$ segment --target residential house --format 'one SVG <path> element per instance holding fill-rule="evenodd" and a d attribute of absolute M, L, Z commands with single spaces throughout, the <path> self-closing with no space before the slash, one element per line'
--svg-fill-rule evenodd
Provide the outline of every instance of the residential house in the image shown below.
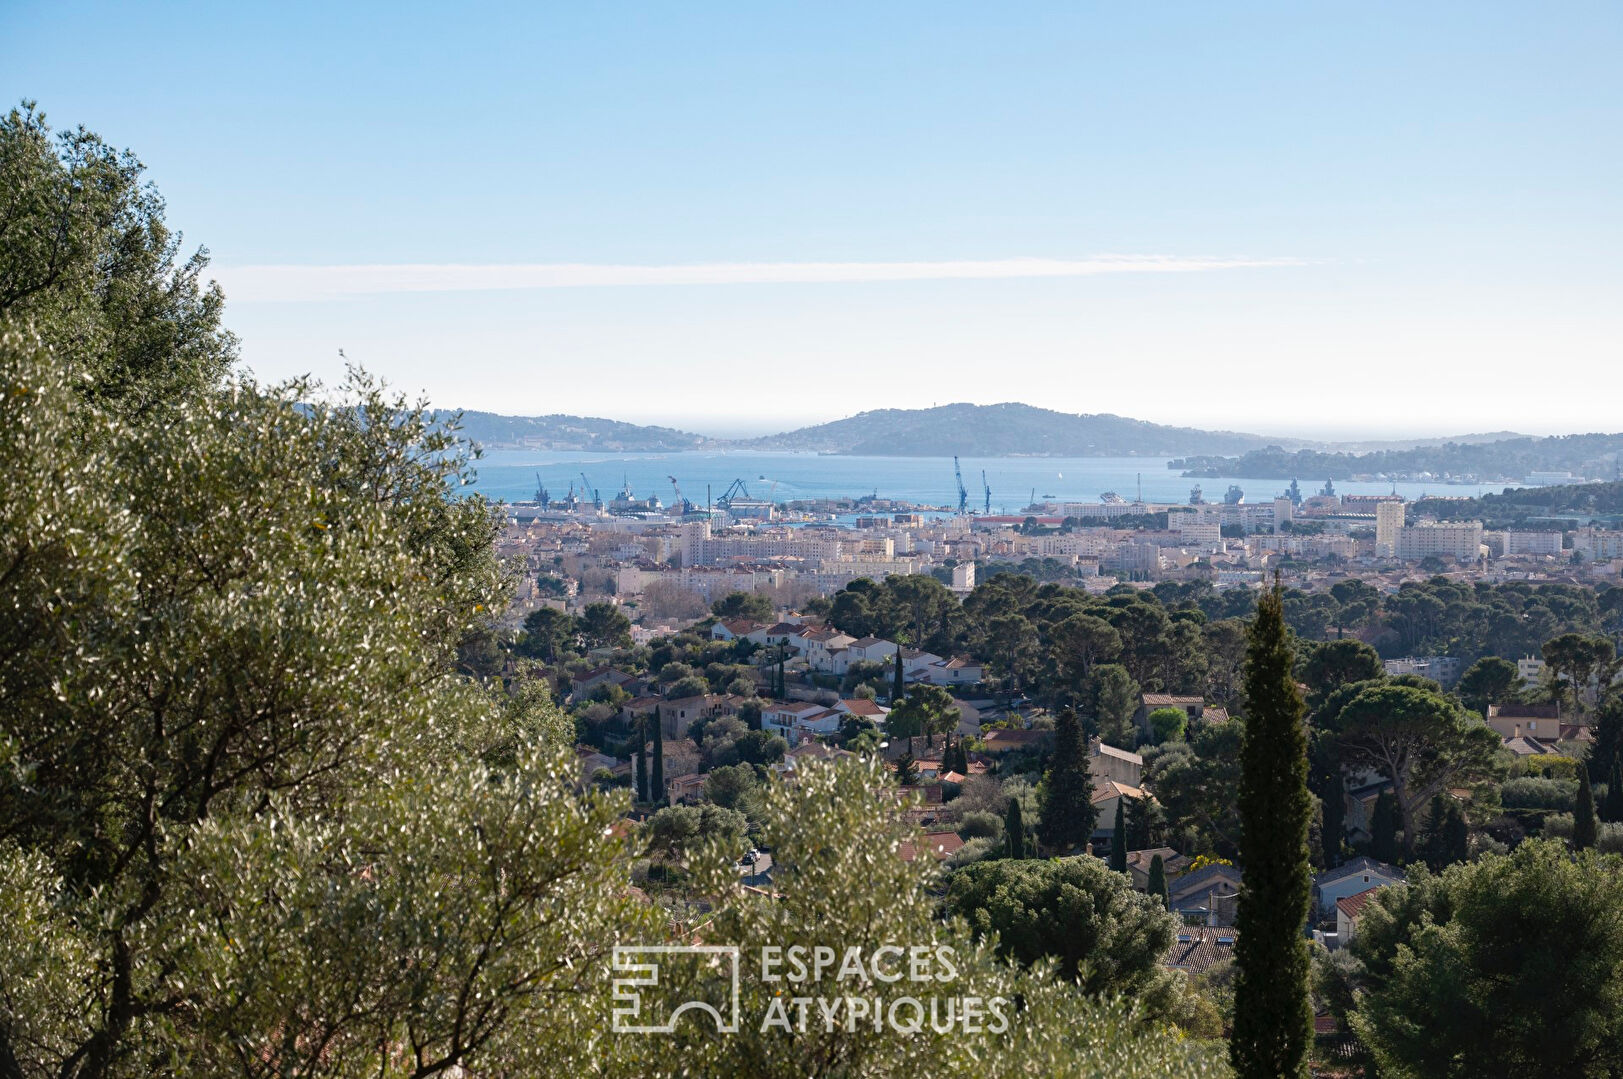
<path fill-rule="evenodd" d="M 985 680 L 984 666 L 968 657 L 960 655 L 938 661 L 924 668 L 918 676 L 918 680 L 937 685 L 975 685 Z"/>
<path fill-rule="evenodd" d="M 770 626 L 760 627 L 745 635 L 745 639 L 769 649 L 775 649 L 782 646 L 792 653 L 798 653 L 800 642 L 798 635 L 802 628 L 801 624 L 780 622 Z"/>
<path fill-rule="evenodd" d="M 1339 900 L 1381 886 L 1404 883 L 1406 877 L 1401 869 L 1365 856 L 1360 856 L 1340 866 L 1322 871 L 1315 877 L 1314 888 L 1319 912 L 1322 917 L 1328 917 L 1333 913 Z"/>
<path fill-rule="evenodd" d="M 844 670 L 843 655 L 857 639 L 828 626 L 802 626 L 797 636 L 797 649 L 813 670 L 827 673 Z"/>
<path fill-rule="evenodd" d="M 769 704 L 762 710 L 762 729 L 783 736 L 792 748 L 806 738 L 838 733 L 844 714 L 814 702 L 787 701 Z"/>
<path fill-rule="evenodd" d="M 1150 797 L 1148 793 L 1140 788 L 1107 779 L 1095 785 L 1091 801 L 1097 813 L 1094 837 L 1099 838 L 1111 838 L 1114 834 L 1114 822 L 1118 804 L 1124 799 L 1136 800 Z M 1123 813 L 1129 812 L 1127 806 L 1123 805 Z"/>
<path fill-rule="evenodd" d="M 1164 874 L 1169 884 L 1180 876 L 1190 863 L 1191 859 L 1168 846 L 1127 852 L 1128 870 L 1135 889 L 1142 892 L 1147 890 L 1150 867 L 1154 857 L 1161 856 Z"/>
<path fill-rule="evenodd" d="M 1352 941 L 1356 932 L 1357 923 L 1364 909 L 1381 887 L 1377 886 L 1338 899 L 1335 903 L 1338 945 L 1344 947 Z"/>
<path fill-rule="evenodd" d="M 1202 717 L 1205 706 L 1204 697 L 1158 693 L 1143 693 L 1141 697 L 1139 706 L 1135 713 L 1134 719 L 1139 729 L 1147 733 L 1150 731 L 1148 717 L 1151 712 L 1164 708 L 1179 708 L 1185 712 L 1191 724 Z"/>
<path fill-rule="evenodd" d="M 1217 964 L 1232 959 L 1238 932 L 1230 926 L 1221 928 L 1198 925 L 1185 925 L 1178 929 L 1174 944 L 1162 957 L 1162 967 L 1182 971 L 1192 976 L 1202 974 Z"/>
<path fill-rule="evenodd" d="M 666 783 L 668 800 L 672 805 L 699 801 L 702 797 L 707 776 L 703 773 L 694 772 L 686 775 L 668 778 Z"/>
<path fill-rule="evenodd" d="M 612 667 L 600 666 L 587 671 L 573 681 L 569 697 L 571 704 L 588 698 L 594 689 L 606 684 L 613 685 L 629 693 L 639 681 L 637 677 Z"/>
<path fill-rule="evenodd" d="M 1141 755 L 1105 744 L 1100 739 L 1093 739 L 1089 748 L 1089 771 L 1096 783 L 1102 781 L 1113 781 L 1129 787 L 1139 788 L 1142 783 L 1143 759 Z"/>
<path fill-rule="evenodd" d="M 1488 706 L 1487 724 L 1505 740 L 1524 737 L 1552 743 L 1561 739 L 1562 726 L 1559 703 L 1531 704 L 1512 703 Z"/>
<path fill-rule="evenodd" d="M 898 852 L 903 862 L 913 862 L 922 852 L 927 853 L 938 861 L 945 861 L 964 846 L 965 841 L 953 830 L 935 832 L 927 831 L 916 840 L 902 840 L 898 845 Z"/>
<path fill-rule="evenodd" d="M 1184 875 L 1169 884 L 1169 909 L 1188 923 L 1227 927 L 1233 925 L 1242 873 L 1238 867 L 1224 863 L 1217 863 Z"/>
<path fill-rule="evenodd" d="M 1050 743 L 1055 735 L 1050 730 L 994 729 L 985 732 L 982 738 L 986 752 L 995 754 L 1013 750 L 1038 749 Z"/>
<path fill-rule="evenodd" d="M 762 628 L 761 624 L 749 619 L 718 620 L 712 627 L 711 634 L 713 640 L 731 641 L 746 637 Z"/>

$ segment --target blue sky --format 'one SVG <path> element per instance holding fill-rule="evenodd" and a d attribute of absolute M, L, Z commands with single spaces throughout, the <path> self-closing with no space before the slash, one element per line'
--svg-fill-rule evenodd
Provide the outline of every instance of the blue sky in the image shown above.
<path fill-rule="evenodd" d="M 1008 400 L 1206 426 L 1298 433 L 1618 430 L 1623 384 L 1623 6 L 1610 3 L 765 4 L 137 5 L 14 1 L 0 6 L 0 92 L 37 99 L 56 125 L 84 124 L 141 154 L 187 239 L 210 247 L 249 366 L 262 377 L 339 373 L 337 350 L 440 404 L 512 412 L 576 412 L 718 430 L 767 429 L 874 408 Z M 1029 276 L 1022 260 L 1041 260 L 1060 276 Z"/>

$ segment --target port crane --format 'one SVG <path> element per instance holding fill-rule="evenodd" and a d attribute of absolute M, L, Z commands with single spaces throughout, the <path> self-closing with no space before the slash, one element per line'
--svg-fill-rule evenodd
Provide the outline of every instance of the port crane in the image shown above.
<path fill-rule="evenodd" d="M 591 484 L 583 470 L 580 474 L 583 484 L 582 493 L 583 497 L 589 493 L 594 508 L 602 508 L 602 503 L 597 491 Z"/>
<path fill-rule="evenodd" d="M 540 473 L 536 472 L 537 486 L 535 499 L 540 505 L 543 510 L 546 510 L 551 500 L 548 492 L 543 483 Z"/>
<path fill-rule="evenodd" d="M 991 493 L 989 485 L 987 481 L 985 470 L 982 470 L 982 474 L 984 497 L 984 506 L 983 513 L 990 516 L 990 497 Z"/>
<path fill-rule="evenodd" d="M 954 467 L 958 493 L 958 514 L 962 516 L 967 514 L 967 490 L 964 485 L 958 456 L 954 456 Z"/>
<path fill-rule="evenodd" d="M 668 479 L 672 485 L 675 497 L 673 508 L 679 516 L 685 516 L 693 512 L 693 508 L 690 502 L 683 497 L 676 476 L 668 475 Z"/>

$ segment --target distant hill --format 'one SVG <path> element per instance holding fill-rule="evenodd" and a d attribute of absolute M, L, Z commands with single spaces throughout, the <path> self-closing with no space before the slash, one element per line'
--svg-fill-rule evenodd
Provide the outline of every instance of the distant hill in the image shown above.
<path fill-rule="evenodd" d="M 1366 476 L 1381 476 L 1397 479 L 1447 478 L 1485 482 L 1521 482 L 1535 472 L 1570 472 L 1579 477 L 1606 478 L 1617 474 L 1623 457 L 1623 434 L 1585 434 L 1536 438 L 1523 436 L 1494 441 L 1470 443 L 1463 440 L 1417 444 L 1413 449 L 1385 450 L 1359 454 L 1302 449 L 1292 452 L 1276 447 L 1250 451 L 1238 457 L 1195 457 L 1171 463 L 1189 477 L 1233 475 L 1262 478 L 1326 477 L 1338 480 Z"/>
<path fill-rule="evenodd" d="M 749 449 L 798 450 L 877 456 L 1064 456 L 1068 457 L 1169 456 L 1184 454 L 1238 454 L 1272 445 L 1298 447 L 1308 443 L 1248 434 L 1165 426 L 1108 414 L 1069 414 L 1018 403 L 976 405 L 959 403 L 918 410 L 882 409 L 782 434 L 736 443 Z"/>
<path fill-rule="evenodd" d="M 1417 514 L 1447 520 L 1482 520 L 1488 528 L 1516 527 L 1553 518 L 1586 523 L 1597 519 L 1615 522 L 1623 517 L 1623 482 L 1612 481 L 1580 485 L 1563 485 L 1505 490 L 1501 493 L 1466 499 L 1439 498 L 1418 500 L 1413 506 Z"/>
<path fill-rule="evenodd" d="M 462 414 L 462 436 L 487 449 L 518 448 L 620 452 L 685 450 L 718 445 L 716 441 L 699 435 L 664 427 L 644 426 L 606 419 L 564 415 L 553 415 L 534 417 L 509 416 L 486 412 L 469 411 Z"/>

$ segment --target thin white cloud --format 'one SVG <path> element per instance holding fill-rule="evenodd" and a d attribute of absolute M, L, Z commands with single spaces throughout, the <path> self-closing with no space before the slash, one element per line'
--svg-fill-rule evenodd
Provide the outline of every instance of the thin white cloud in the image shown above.
<path fill-rule="evenodd" d="M 327 300 L 368 294 L 637 286 L 881 282 L 892 281 L 1076 277 L 1128 273 L 1180 273 L 1308 265 L 1313 260 L 1290 258 L 1194 257 L 1147 255 L 1103 255 L 1076 259 L 1033 258 L 894 262 L 765 262 L 670 265 L 616 265 L 571 263 L 491 265 L 431 264 L 314 266 L 268 265 L 218 268 L 215 275 L 231 300 L 238 302 L 287 302 Z"/>

